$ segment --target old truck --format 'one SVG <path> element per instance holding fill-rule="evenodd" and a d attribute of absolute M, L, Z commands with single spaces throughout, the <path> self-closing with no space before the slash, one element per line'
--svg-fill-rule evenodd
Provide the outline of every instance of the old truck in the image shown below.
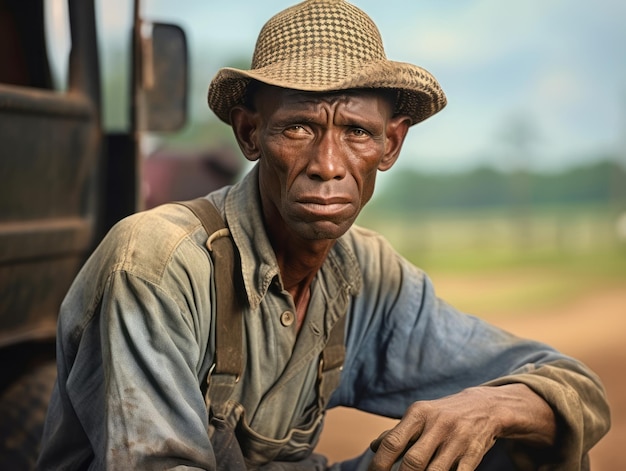
<path fill-rule="evenodd" d="M 144 21 L 138 2 L 131 8 L 133 31 L 128 34 L 128 46 L 132 51 L 128 130 L 109 134 L 102 126 L 101 75 L 94 0 L 69 0 L 64 7 L 68 13 L 71 48 L 66 83 L 58 87 L 53 84 L 49 59 L 51 38 L 46 33 L 46 0 L 0 0 L 0 449 L 0 469 L 31 469 L 36 459 L 47 403 L 55 376 L 55 330 L 59 306 L 75 275 L 94 247 L 115 221 L 141 208 L 140 187 L 140 137 L 147 131 L 169 132 L 180 128 L 186 120 L 187 48 L 184 32 L 177 26 Z"/>

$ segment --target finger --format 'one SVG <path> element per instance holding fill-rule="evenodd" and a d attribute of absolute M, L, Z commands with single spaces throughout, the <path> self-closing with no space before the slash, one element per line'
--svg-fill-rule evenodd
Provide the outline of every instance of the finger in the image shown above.
<path fill-rule="evenodd" d="M 469 446 L 464 452 L 459 461 L 457 471 L 473 471 L 479 466 L 490 447 L 489 446 L 483 447 L 476 446 Z"/>
<path fill-rule="evenodd" d="M 400 467 L 400 471 L 420 469 L 435 470 L 474 471 L 480 464 L 487 450 L 479 445 L 475 443 L 467 447 L 463 446 L 457 441 L 451 441 L 442 444 L 426 465 L 423 465 L 420 457 L 416 463 L 411 455 L 411 450 L 406 454 L 403 463 L 407 462 L 407 468 Z"/>
<path fill-rule="evenodd" d="M 433 457 L 440 454 L 440 448 L 442 445 L 442 441 L 438 435 L 425 430 L 413 445 L 403 453 L 399 471 L 419 471 L 431 469 Z M 450 452 L 438 459 L 442 464 L 442 468 L 434 467 L 432 469 L 441 469 L 449 470 L 454 463 L 457 456 Z"/>
<path fill-rule="evenodd" d="M 382 441 L 389 431 L 390 430 L 383 431 L 376 439 L 371 442 L 369 446 L 370 450 L 374 452 L 375 453 L 378 449 L 380 445 L 381 441 Z"/>
<path fill-rule="evenodd" d="M 459 459 L 458 453 L 447 451 L 440 449 L 432 449 L 430 443 L 427 447 L 413 447 L 405 453 L 398 471 L 448 470 L 458 470 L 455 466 Z M 476 468 L 469 468 L 473 471 Z"/>
<path fill-rule="evenodd" d="M 394 463 L 403 455 L 406 450 L 421 432 L 423 428 L 423 424 L 409 426 L 402 421 L 392 429 L 385 432 L 370 444 L 375 453 L 368 469 L 372 471 L 376 471 L 389 470 Z"/>

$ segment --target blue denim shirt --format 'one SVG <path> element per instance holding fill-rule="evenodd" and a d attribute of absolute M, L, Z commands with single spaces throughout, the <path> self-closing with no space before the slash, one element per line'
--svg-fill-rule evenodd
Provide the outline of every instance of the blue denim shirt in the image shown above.
<path fill-rule="evenodd" d="M 295 311 L 293 300 L 282 285 L 278 265 L 263 227 L 258 192 L 256 168 L 243 181 L 208 196 L 226 219 L 242 259 L 242 273 L 248 300 L 244 315 L 244 373 L 233 394 L 244 407 L 248 424 L 261 435 L 280 438 L 307 422 L 315 403 L 318 358 L 332 326 L 347 307 L 346 358 L 340 384 L 332 397 L 330 406 L 343 405 L 390 417 L 401 417 L 412 401 L 441 397 L 473 385 L 524 382 L 543 396 L 559 416 L 564 445 L 553 453 L 565 469 L 592 446 L 608 428 L 608 411 L 602 387 L 596 377 L 579 363 L 542 344 L 520 339 L 454 309 L 436 296 L 428 276 L 400 256 L 379 234 L 356 226 L 338 240 L 312 285 L 310 306 L 300 332 L 280 315 Z M 58 326 L 58 377 L 48 413 L 39 465 L 40 469 L 215 469 L 215 459 L 207 432 L 208 416 L 201 388 L 214 359 L 214 289 L 211 260 L 204 244 L 207 236 L 199 222 L 183 206 L 167 205 L 128 217 L 114 227 L 83 267 L 62 304 Z"/>

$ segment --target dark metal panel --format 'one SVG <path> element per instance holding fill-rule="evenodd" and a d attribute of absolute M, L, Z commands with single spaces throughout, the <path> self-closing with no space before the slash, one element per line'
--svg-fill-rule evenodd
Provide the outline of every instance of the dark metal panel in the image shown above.
<path fill-rule="evenodd" d="M 73 256 L 77 253 L 85 253 L 89 247 L 93 232 L 92 223 L 87 219 L 75 217 L 76 218 L 54 218 L 20 222 L 0 223 L 0 266 L 12 262 L 44 258 L 48 257 Z"/>
<path fill-rule="evenodd" d="M 72 280 L 82 263 L 82 257 L 78 255 L 67 257 L 29 261 L 0 265 L 0 322 L 0 347 L 28 340 L 53 338 L 56 330 L 56 316 L 60 305 Z"/>
<path fill-rule="evenodd" d="M 84 216 L 87 211 L 86 196 L 99 153 L 97 131 L 94 127 L 90 109 L 83 101 L 73 98 L 64 101 L 46 100 L 43 93 L 38 107 L 29 107 L 21 95 L 17 95 L 11 106 L 0 106 L 0 173 L 2 181 L 0 188 L 0 221 L 20 221 L 56 217 L 69 217 Z"/>
<path fill-rule="evenodd" d="M 70 119 L 82 120 L 87 119 L 93 119 L 96 110 L 93 105 L 86 96 L 78 93 L 59 93 L 38 89 L 4 84 L 0 83 L 0 112 L 5 113 L 19 113 L 30 114 L 43 117 L 46 116 L 61 116 Z"/>

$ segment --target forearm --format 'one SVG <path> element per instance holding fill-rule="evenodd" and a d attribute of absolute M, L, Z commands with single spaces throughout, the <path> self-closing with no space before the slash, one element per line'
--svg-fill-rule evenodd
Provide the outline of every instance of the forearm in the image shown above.
<path fill-rule="evenodd" d="M 553 446 L 556 440 L 557 428 L 555 415 L 551 408 L 546 401 L 524 384 L 519 383 L 493 387 L 481 387 L 489 397 L 492 417 L 498 418 L 500 425 L 500 430 L 496 438 L 504 438 L 522 441 L 534 446 L 545 447 Z"/>
<path fill-rule="evenodd" d="M 539 463 L 548 460 L 556 465 L 555 469 L 570 470 L 579 469 L 581 461 L 585 455 L 607 431 L 610 425 L 610 415 L 603 388 L 596 376 L 579 363 L 574 361 L 561 361 L 497 379 L 486 384 L 490 386 L 499 386 L 523 383 L 545 401 L 553 412 L 557 426 L 554 445 L 550 447 L 534 447 L 514 446 L 515 455 L 527 462 Z M 517 442 L 521 445 L 525 442 Z"/>

